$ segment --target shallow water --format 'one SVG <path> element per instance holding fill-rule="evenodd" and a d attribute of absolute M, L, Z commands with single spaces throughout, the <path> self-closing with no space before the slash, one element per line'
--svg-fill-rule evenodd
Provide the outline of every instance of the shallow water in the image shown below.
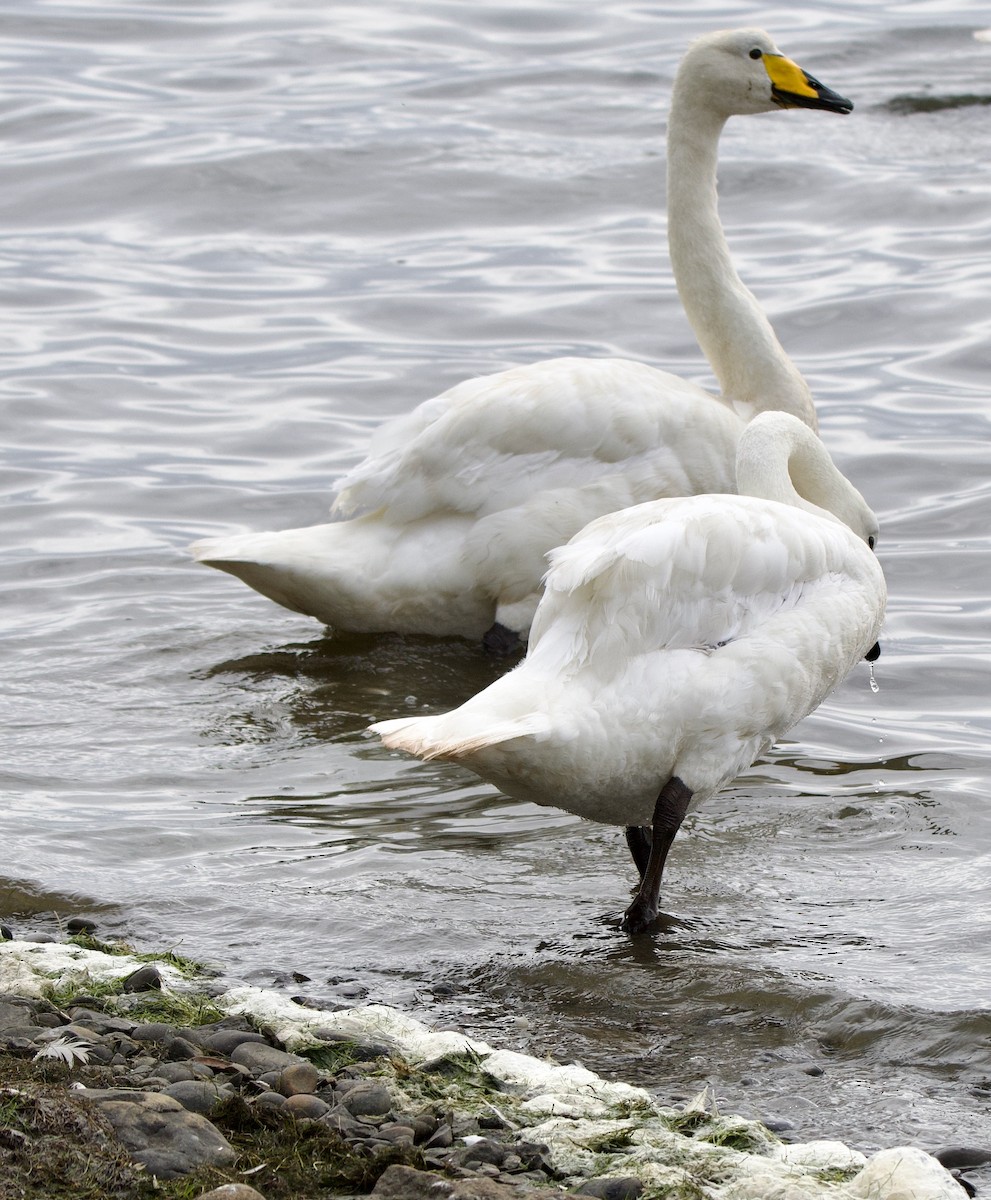
<path fill-rule="evenodd" d="M 101 932 L 214 959 L 253 983 L 280 981 L 321 1001 L 384 1000 L 499 1042 L 568 1058 L 678 1097 L 711 1082 L 725 1107 L 791 1122 L 790 1136 L 840 1136 L 861 1147 L 988 1140 L 991 1127 L 991 886 L 989 632 L 991 295 L 991 43 L 973 38 L 987 17 L 978 3 L 819 3 L 760 11 L 785 50 L 858 105 L 849 119 L 802 111 L 731 123 L 723 140 L 722 209 L 738 264 L 816 392 L 825 441 L 879 513 L 890 603 L 874 695 L 865 665 L 784 743 L 696 817 L 677 842 L 666 876 L 667 924 L 653 938 L 630 940 L 617 929 L 633 873 L 619 832 L 506 800 L 459 768 L 399 760 L 361 732 L 370 719 L 461 701 L 501 670 L 467 642 L 335 637 L 187 559 L 185 544 L 206 533 L 315 524 L 374 426 L 466 376 L 557 354 L 624 354 L 709 380 L 676 298 L 664 249 L 663 125 L 673 68 L 687 40 L 703 29 L 755 21 L 747 5 L 505 4 L 121 3 L 42 3 L 2 12 L 0 291 L 5 462 L 3 507 L 5 918 L 25 933 L 80 910 L 99 916 Z"/>

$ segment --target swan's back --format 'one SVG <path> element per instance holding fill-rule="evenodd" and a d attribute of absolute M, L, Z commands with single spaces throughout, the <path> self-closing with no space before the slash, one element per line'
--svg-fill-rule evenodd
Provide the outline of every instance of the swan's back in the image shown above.
<path fill-rule="evenodd" d="M 656 368 L 626 359 L 554 359 L 463 382 L 385 427 L 372 442 L 367 458 L 340 481 L 334 515 L 348 517 L 377 510 L 389 521 L 408 522 L 444 511 L 483 516 L 518 507 L 530 496 L 598 484 L 621 475 L 630 503 L 659 496 L 693 494 L 732 486 L 735 448 L 743 422 L 731 408 L 695 385 Z M 705 435 L 700 437 L 699 420 L 705 423 Z"/>
<path fill-rule="evenodd" d="M 789 654 L 822 660 L 824 639 L 839 636 L 856 662 L 860 642 L 871 635 L 878 615 L 869 600 L 883 583 L 875 555 L 842 524 L 785 504 L 752 497 L 708 496 L 646 503 L 596 520 L 552 554 L 543 597 L 531 633 L 529 656 L 558 660 L 558 669 L 572 671 L 588 667 L 602 674 L 637 655 L 685 649 L 709 654 L 756 637 L 780 637 Z M 848 631 L 829 633 L 834 625 L 845 623 Z M 789 633 L 787 617 L 796 614 Z"/>

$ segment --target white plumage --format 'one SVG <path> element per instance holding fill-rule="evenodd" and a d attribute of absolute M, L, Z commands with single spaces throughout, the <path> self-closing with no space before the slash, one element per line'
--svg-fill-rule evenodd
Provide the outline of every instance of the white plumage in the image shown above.
<path fill-rule="evenodd" d="M 330 523 L 301 529 L 204 539 L 192 547 L 199 560 L 235 575 L 276 602 L 343 630 L 404 632 L 479 637 L 494 625 L 525 637 L 538 597 L 547 554 L 598 515 L 658 497 L 735 490 L 734 455 L 740 431 L 755 412 L 776 408 L 793 413 L 814 429 L 816 418 L 808 387 L 779 344 L 764 314 L 733 268 L 718 216 L 715 185 L 718 139 L 728 116 L 802 105 L 846 113 L 852 107 L 779 54 L 766 32 L 741 29 L 703 37 L 690 48 L 677 72 L 668 127 L 668 228 L 673 267 L 687 315 L 720 383 L 721 397 L 651 366 L 625 360 L 564 358 L 519 367 L 460 384 L 379 431 L 364 462 L 342 480 Z"/>
<path fill-rule="evenodd" d="M 631 846 L 644 878 L 641 890 L 626 916 L 627 927 L 639 931 L 654 917 L 665 853 L 683 817 L 742 771 L 835 688 L 876 642 L 885 607 L 885 581 L 873 551 L 877 522 L 861 496 L 836 468 L 816 435 L 788 413 L 766 413 L 753 418 L 740 439 L 737 465 L 740 495 L 708 495 L 650 502 L 598 518 L 553 554 L 524 662 L 457 709 L 440 715 L 382 721 L 371 727 L 387 745 L 423 757 L 461 762 L 514 798 L 557 807 L 599 821 L 632 827 Z M 655 851 L 642 833 L 651 826 Z"/>

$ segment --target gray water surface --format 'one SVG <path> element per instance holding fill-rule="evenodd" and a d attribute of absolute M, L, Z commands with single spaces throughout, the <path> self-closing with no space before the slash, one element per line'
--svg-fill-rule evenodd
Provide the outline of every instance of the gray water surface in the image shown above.
<path fill-rule="evenodd" d="M 991 1140 L 991 689 L 989 685 L 991 290 L 991 44 L 973 36 L 989 19 L 980 3 L 813 3 L 754 10 L 745 4 L 519 3 L 57 3 L 0 6 L 0 335 L 5 456 L 2 507 L 4 918 L 22 933 L 51 926 L 53 912 L 96 914 L 102 934 L 221 962 L 233 976 L 334 1002 L 382 1000 L 501 1043 L 571 1059 L 677 1097 L 711 1082 L 724 1107 L 791 1122 L 790 1136 L 840 1136 L 861 1147 Z M 723 215 L 738 263 L 815 392 L 826 444 L 879 513 L 890 604 L 874 695 L 865 663 L 823 707 L 687 826 L 670 858 L 660 932 L 634 941 L 618 931 L 633 872 L 619 831 L 506 800 L 460 768 L 398 759 L 362 732 L 371 719 L 457 704 L 504 669 L 465 641 L 335 637 L 187 558 L 186 544 L 205 534 L 321 522 L 334 478 L 357 460 L 372 428 L 464 377 L 557 354 L 626 355 L 712 382 L 677 301 L 664 246 L 664 114 L 674 69 L 687 40 L 708 28 L 758 22 L 816 76 L 857 103 L 850 118 L 796 111 L 730 123 L 720 173 Z"/>

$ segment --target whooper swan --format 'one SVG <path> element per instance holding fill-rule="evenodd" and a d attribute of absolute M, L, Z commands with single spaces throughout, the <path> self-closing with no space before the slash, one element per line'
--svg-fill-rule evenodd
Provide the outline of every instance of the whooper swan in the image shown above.
<path fill-rule="evenodd" d="M 623 825 L 642 879 L 639 891 L 624 916 L 624 928 L 641 933 L 655 917 L 666 854 L 685 815 L 727 784 L 827 696 L 865 655 L 873 659 L 886 600 L 885 580 L 873 551 L 878 524 L 860 494 L 836 469 L 822 444 L 807 426 L 787 413 L 756 415 L 740 437 L 736 464 L 739 495 L 707 495 L 650 502 L 602 516 L 553 553 L 525 658 L 517 667 L 452 712 L 382 721 L 371 727 L 387 745 L 426 759 L 442 758 L 463 764 L 513 798 L 556 807 L 604 823 Z"/>
<path fill-rule="evenodd" d="M 768 34 L 750 29 L 719 32 L 692 43 L 676 74 L 668 125 L 668 222 L 670 254 L 683 306 L 719 381 L 721 397 L 649 365 L 621 359 L 560 358 L 465 381 L 377 431 L 368 457 L 342 480 L 330 523 L 298 529 L 207 538 L 193 545 L 198 560 L 232 574 L 285 607 L 345 631 L 483 637 L 492 649 L 507 648 L 526 634 L 537 602 L 547 553 L 601 514 L 654 498 L 735 490 L 733 464 L 739 432 L 757 411 L 790 411 L 815 430 L 816 418 L 809 388 L 780 345 L 765 315 L 734 270 L 717 211 L 716 170 L 719 135 L 728 117 L 799 106 L 847 114 L 853 106 L 779 53 Z"/>

